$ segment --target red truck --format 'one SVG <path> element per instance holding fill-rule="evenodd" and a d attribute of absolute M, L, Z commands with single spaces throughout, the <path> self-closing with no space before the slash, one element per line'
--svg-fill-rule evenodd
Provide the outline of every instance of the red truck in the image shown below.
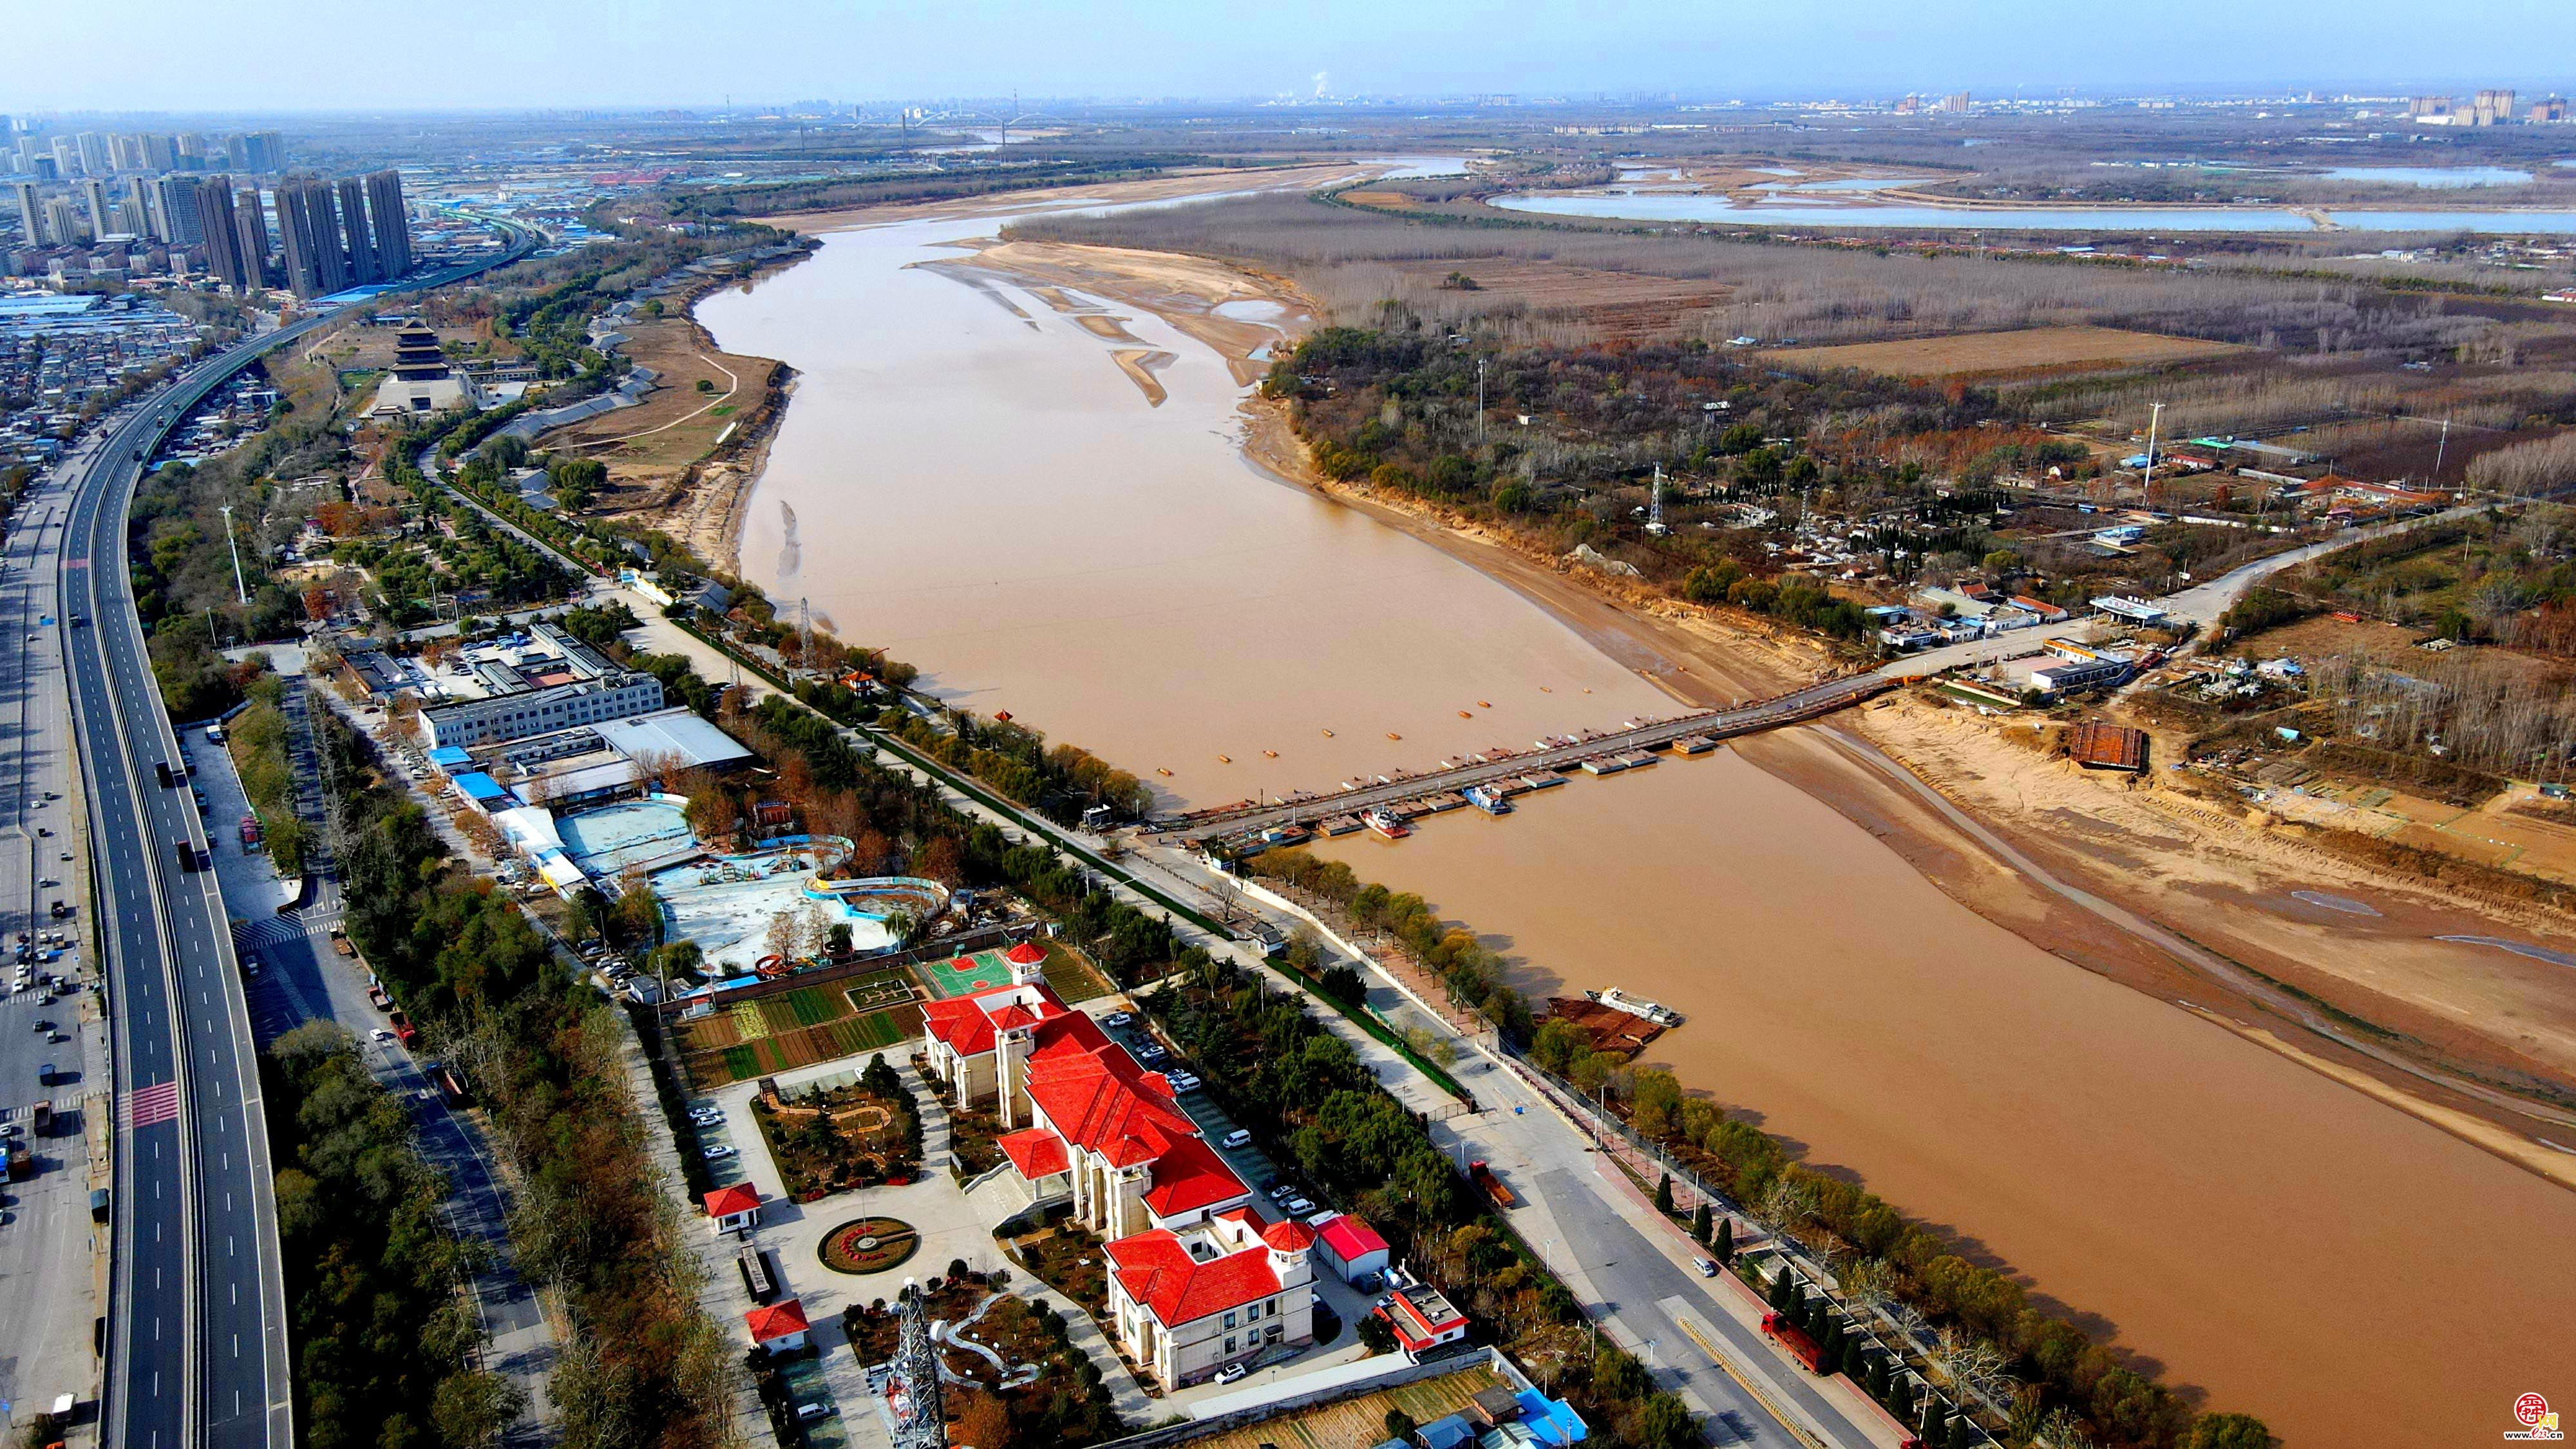
<path fill-rule="evenodd" d="M 240 841 L 245 850 L 257 849 L 260 845 L 263 837 L 261 828 L 255 815 L 246 813 L 241 819 L 239 826 Z"/>
<path fill-rule="evenodd" d="M 1471 1181 L 1482 1190 L 1501 1208 L 1511 1209 L 1519 1206 L 1517 1198 L 1512 1192 L 1490 1169 L 1485 1160 L 1477 1159 L 1470 1163 L 1469 1174 Z"/>
<path fill-rule="evenodd" d="M 1761 1322 L 1762 1332 L 1792 1355 L 1811 1373 L 1822 1373 L 1822 1352 L 1820 1347 L 1804 1330 L 1781 1313 L 1771 1312 L 1764 1315 Z"/>
<path fill-rule="evenodd" d="M 415 1042 L 418 1034 L 416 1028 L 409 1020 L 406 1013 L 397 1008 L 389 1012 L 389 1024 L 400 1042 L 407 1046 Z"/>

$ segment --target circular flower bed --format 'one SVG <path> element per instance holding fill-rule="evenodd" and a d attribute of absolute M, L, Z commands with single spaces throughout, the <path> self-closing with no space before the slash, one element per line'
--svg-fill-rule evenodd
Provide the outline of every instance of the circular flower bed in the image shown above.
<path fill-rule="evenodd" d="M 910 1224 L 888 1217 L 865 1217 L 841 1224 L 826 1234 L 818 1251 L 823 1265 L 833 1271 L 856 1275 L 879 1273 L 895 1268 L 910 1258 L 919 1246 L 919 1235 Z"/>

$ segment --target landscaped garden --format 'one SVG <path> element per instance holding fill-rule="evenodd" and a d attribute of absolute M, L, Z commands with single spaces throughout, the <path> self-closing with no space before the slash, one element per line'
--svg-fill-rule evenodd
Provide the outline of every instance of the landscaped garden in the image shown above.
<path fill-rule="evenodd" d="M 886 972 L 846 982 L 800 987 L 774 995 L 732 1003 L 727 1008 L 679 1023 L 683 1060 L 694 1083 L 710 1088 L 887 1047 L 922 1034 L 922 1015 L 911 979 L 900 972 Z"/>
<path fill-rule="evenodd" d="M 839 1225 L 826 1234 L 819 1249 L 822 1263 L 833 1271 L 854 1275 L 881 1273 L 903 1264 L 919 1249 L 919 1233 L 909 1224 L 891 1217 L 868 1216 Z"/>
<path fill-rule="evenodd" d="M 1105 1254 L 1101 1239 L 1072 1221 L 1069 1213 L 1060 1209 L 1047 1226 L 1006 1241 L 1011 1253 L 1037 1278 L 1098 1317 L 1105 1312 L 1107 1303 Z"/>
<path fill-rule="evenodd" d="M 919 1172 L 922 1131 L 917 1104 L 897 1073 L 880 1054 L 854 1082 L 811 1090 L 800 1096 L 786 1098 L 767 1085 L 752 1101 L 753 1113 L 792 1201 L 807 1202 L 833 1192 L 884 1184 L 908 1184 Z"/>
<path fill-rule="evenodd" d="M 926 1316 L 952 1325 L 940 1353 L 952 1442 L 996 1449 L 1064 1449 L 1118 1438 L 1127 1428 L 1118 1419 L 1098 1365 L 1070 1342 L 1063 1319 L 1053 1307 L 1002 1291 L 1010 1279 L 1006 1269 L 979 1275 L 953 1260 L 946 1275 L 924 1283 Z M 899 1318 L 886 1299 L 867 1305 L 853 1304 L 842 1316 L 851 1348 L 863 1365 L 891 1358 L 899 1340 Z"/>

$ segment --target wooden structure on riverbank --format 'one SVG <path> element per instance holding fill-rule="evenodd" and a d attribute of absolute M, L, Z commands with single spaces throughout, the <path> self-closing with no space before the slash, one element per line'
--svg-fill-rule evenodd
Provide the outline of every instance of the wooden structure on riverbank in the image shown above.
<path fill-rule="evenodd" d="M 1587 1032 L 1595 1050 L 1635 1056 L 1667 1029 L 1644 1017 L 1584 997 L 1550 997 L 1543 1020 L 1565 1021 Z"/>

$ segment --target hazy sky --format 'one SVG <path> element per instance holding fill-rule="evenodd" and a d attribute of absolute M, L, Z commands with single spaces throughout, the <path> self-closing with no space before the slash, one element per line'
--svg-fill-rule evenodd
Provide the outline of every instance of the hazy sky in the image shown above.
<path fill-rule="evenodd" d="M 2392 0 L 2181 0 L 2119 6 L 2087 0 L 1630 0 L 1131 0 L 1117 4 L 972 0 L 906 5 L 823 0 L 445 0 L 325 5 L 309 0 L 118 0 L 106 6 L 31 0 L 10 6 L 0 113 L 57 110 L 298 110 L 691 105 L 813 98 L 868 102 L 974 94 L 1223 98 L 1313 92 L 1320 72 L 1333 94 L 1681 92 L 1687 97 L 1869 95 L 1968 88 L 1981 92 L 2294 86 L 2576 85 L 2576 4 L 2566 0 L 2477 0 L 2438 7 Z"/>

